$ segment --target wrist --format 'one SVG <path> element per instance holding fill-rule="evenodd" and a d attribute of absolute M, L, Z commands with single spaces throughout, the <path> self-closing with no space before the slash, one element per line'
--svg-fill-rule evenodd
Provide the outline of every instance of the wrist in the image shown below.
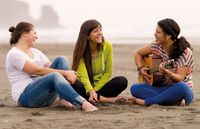
<path fill-rule="evenodd" d="M 142 70 L 141 69 L 145 66 L 138 66 L 137 69 L 138 72 Z"/>
<path fill-rule="evenodd" d="M 90 96 L 92 93 L 95 93 L 95 90 L 93 89 L 89 91 Z"/>

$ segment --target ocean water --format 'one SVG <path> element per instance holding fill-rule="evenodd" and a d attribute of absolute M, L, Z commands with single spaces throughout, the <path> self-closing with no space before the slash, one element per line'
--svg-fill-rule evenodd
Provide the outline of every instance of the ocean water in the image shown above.
<path fill-rule="evenodd" d="M 144 44 L 149 43 L 155 40 L 153 35 L 155 33 L 152 31 L 146 31 L 137 33 L 130 31 L 128 31 L 126 32 L 115 29 L 107 29 L 109 30 L 104 30 L 104 34 L 103 32 L 105 38 L 114 44 L 139 44 L 137 43 Z M 75 43 L 77 39 L 79 31 L 80 30 L 70 29 L 64 29 L 61 28 L 57 29 L 41 29 L 37 30 L 37 37 L 38 35 L 37 43 Z M 199 44 L 200 42 L 200 32 L 196 31 L 196 29 L 192 30 L 185 31 L 188 33 L 180 34 L 186 37 L 192 44 Z M 0 44 L 4 43 L 8 43 L 10 38 L 10 33 L 6 30 L 0 30 Z"/>

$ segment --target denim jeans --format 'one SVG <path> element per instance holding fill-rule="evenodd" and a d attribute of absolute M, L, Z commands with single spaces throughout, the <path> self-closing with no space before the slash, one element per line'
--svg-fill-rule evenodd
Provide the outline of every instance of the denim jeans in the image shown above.
<path fill-rule="evenodd" d="M 43 76 L 41 76 L 37 78 L 31 83 L 28 85 L 20 96 L 19 101 L 18 99 L 19 106 L 28 107 L 43 107 L 51 105 L 55 100 L 57 97 L 57 95 L 62 98 L 70 102 L 76 106 L 77 108 L 81 108 L 82 106 L 82 104 L 85 99 L 82 97 L 72 88 L 70 84 L 61 74 L 57 72 L 53 72 Z M 58 57 L 52 62 L 51 68 L 58 69 L 69 70 L 69 62 L 62 56 Z"/>
<path fill-rule="evenodd" d="M 131 94 L 136 97 L 145 100 L 145 105 L 150 106 L 148 105 L 157 104 L 168 104 L 166 105 L 178 104 L 178 101 L 179 103 L 181 99 L 185 99 L 186 103 L 186 104 L 190 104 L 193 100 L 194 96 L 192 89 L 183 82 L 179 82 L 172 85 L 165 86 L 161 87 L 154 87 L 150 85 L 143 83 L 135 84 L 132 86 L 131 87 Z"/>

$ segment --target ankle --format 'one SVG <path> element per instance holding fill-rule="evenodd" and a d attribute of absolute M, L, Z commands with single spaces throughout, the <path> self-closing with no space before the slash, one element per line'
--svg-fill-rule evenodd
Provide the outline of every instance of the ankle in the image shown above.
<path fill-rule="evenodd" d="M 87 100 L 83 101 L 82 106 L 82 110 L 88 112 L 90 112 L 98 110 L 99 109 L 87 101 L 85 101 Z"/>

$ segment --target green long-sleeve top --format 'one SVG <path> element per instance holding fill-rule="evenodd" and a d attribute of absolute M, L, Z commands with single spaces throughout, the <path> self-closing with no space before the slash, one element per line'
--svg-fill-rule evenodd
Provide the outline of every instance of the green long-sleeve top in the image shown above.
<path fill-rule="evenodd" d="M 77 70 L 77 74 L 78 80 L 80 80 L 83 84 L 85 88 L 87 94 L 90 90 L 94 89 L 96 91 L 100 90 L 110 79 L 112 74 L 112 69 L 113 55 L 112 44 L 107 41 L 105 41 L 103 46 L 102 48 L 99 52 L 97 56 L 92 58 L 92 67 L 93 75 L 94 85 L 92 85 L 89 79 L 89 77 L 87 71 L 86 66 L 84 62 L 83 57 L 80 61 Z"/>

